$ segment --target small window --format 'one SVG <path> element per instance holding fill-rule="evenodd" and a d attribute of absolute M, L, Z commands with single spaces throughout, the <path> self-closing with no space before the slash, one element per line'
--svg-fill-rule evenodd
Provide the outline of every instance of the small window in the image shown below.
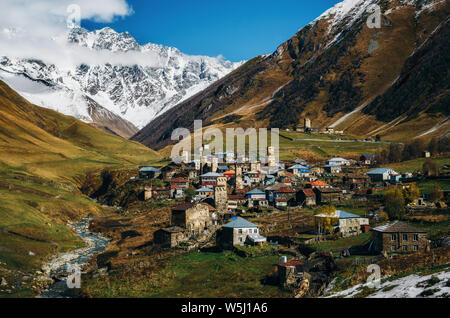
<path fill-rule="evenodd" d="M 397 237 L 396 234 L 392 234 L 391 237 L 391 241 L 396 241 Z"/>
<path fill-rule="evenodd" d="M 243 232 L 242 228 L 241 230 L 240 228 L 238 231 L 239 234 L 242 234 Z"/>
<path fill-rule="evenodd" d="M 416 241 L 418 241 L 418 234 L 414 234 L 413 236 L 413 240 Z"/>
<path fill-rule="evenodd" d="M 403 241 L 407 241 L 408 239 L 408 235 L 407 234 L 403 234 L 402 239 L 403 237 Z"/>
<path fill-rule="evenodd" d="M 402 248 L 403 251 L 407 251 L 408 250 L 408 246 L 407 245 L 403 245 Z"/>
<path fill-rule="evenodd" d="M 254 232 L 255 234 L 258 233 L 258 229 L 254 229 Z"/>
<path fill-rule="evenodd" d="M 413 248 L 414 251 L 418 251 L 419 249 L 418 245 L 414 245 Z"/>
<path fill-rule="evenodd" d="M 242 242 L 243 240 L 243 238 L 241 237 L 239 237 L 239 242 Z"/>
<path fill-rule="evenodd" d="M 394 246 L 391 246 L 391 250 L 394 251 L 396 250 L 396 246 L 392 245 Z"/>

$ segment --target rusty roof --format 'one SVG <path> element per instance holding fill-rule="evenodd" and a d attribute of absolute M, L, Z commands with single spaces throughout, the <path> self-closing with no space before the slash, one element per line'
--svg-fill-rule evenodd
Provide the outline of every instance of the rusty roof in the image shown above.
<path fill-rule="evenodd" d="M 315 196 L 315 195 L 314 191 L 310 188 L 305 188 L 302 190 L 305 195 L 306 196 L 311 197 Z"/>
<path fill-rule="evenodd" d="M 293 259 L 285 263 L 281 264 L 278 265 L 281 266 L 286 267 L 295 266 L 300 266 L 305 264 L 302 261 Z"/>

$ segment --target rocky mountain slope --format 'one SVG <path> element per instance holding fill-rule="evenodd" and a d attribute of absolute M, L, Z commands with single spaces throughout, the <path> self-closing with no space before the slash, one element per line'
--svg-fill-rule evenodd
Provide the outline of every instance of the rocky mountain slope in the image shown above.
<path fill-rule="evenodd" d="M 9 56 L 7 51 L 0 54 L 0 77 L 21 94 L 35 104 L 47 107 L 97 125 L 125 137 L 129 137 L 157 116 L 187 98 L 200 91 L 238 67 L 242 63 L 233 63 L 217 58 L 187 55 L 174 48 L 150 43 L 142 46 L 128 33 L 118 33 L 109 28 L 91 32 L 81 28 L 75 28 L 68 33 L 64 48 L 72 52 L 72 64 L 54 60 L 49 56 L 46 60 L 34 58 L 32 53 L 28 59 Z"/>
<path fill-rule="evenodd" d="M 161 115 L 132 138 L 154 148 L 162 148 L 170 144 L 171 131 L 179 127 L 192 128 L 194 119 L 203 119 L 205 125 L 213 125 L 220 128 L 239 126 L 290 128 L 301 126 L 304 118 L 308 116 L 316 127 L 335 127 L 348 133 L 363 136 L 381 135 L 384 139 L 403 140 L 423 135 L 428 137 L 444 134 L 448 129 L 448 107 L 443 106 L 448 98 L 448 55 L 436 52 L 445 52 L 448 41 L 448 26 L 445 22 L 450 13 L 450 0 L 345 0 L 323 14 L 278 48 L 273 54 L 257 57 L 203 91 Z M 380 28 L 370 28 L 367 22 L 375 4 L 381 8 Z M 407 94 L 407 90 L 415 90 L 411 96 Z M 388 98 L 396 102 L 385 103 Z M 421 72 L 428 69 L 428 76 Z M 436 61 L 438 55 L 443 56 Z"/>

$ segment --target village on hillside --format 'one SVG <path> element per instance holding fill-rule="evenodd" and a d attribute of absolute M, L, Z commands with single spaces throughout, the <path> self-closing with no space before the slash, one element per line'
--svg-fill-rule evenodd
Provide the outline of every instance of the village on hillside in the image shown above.
<path fill-rule="evenodd" d="M 277 260 L 274 272 L 266 278 L 267 284 L 276 286 L 284 296 L 303 297 L 316 297 L 324 294 L 333 279 L 339 276 L 344 261 L 349 261 L 351 265 L 366 266 L 373 263 L 388 262 L 407 262 L 401 257 L 414 257 L 418 255 L 425 260 L 438 249 L 441 255 L 434 265 L 448 263 L 450 242 L 445 230 L 440 231 L 439 221 L 448 213 L 448 190 L 442 190 L 437 183 L 425 195 L 418 187 L 419 183 L 448 178 L 449 170 L 435 171 L 431 168 L 422 172 L 399 173 L 378 163 L 376 154 L 362 154 L 359 159 L 331 158 L 323 162 L 310 163 L 301 158 L 291 161 L 276 162 L 273 147 L 268 147 L 266 165 L 259 161 L 250 162 L 248 158 L 235 158 L 235 153 L 223 153 L 201 156 L 201 160 L 194 160 L 186 153 L 182 154 L 182 162 L 178 164 L 172 162 L 164 166 L 141 166 L 137 175 L 129 175 L 126 190 L 137 194 L 132 199 L 140 202 L 140 206 L 163 207 L 168 211 L 168 220 L 151 223 L 154 228 L 150 241 L 134 249 L 123 258 L 138 257 L 141 246 L 150 246 L 161 255 L 177 255 L 195 252 L 205 253 L 229 251 L 245 259 L 272 256 Z M 122 232 L 116 247 L 120 248 L 143 235 L 134 231 Z M 108 221 L 97 220 L 97 229 L 105 231 Z M 209 152 L 208 145 L 204 145 L 198 152 Z M 115 252 L 106 258 L 112 260 L 119 254 Z M 426 150 L 422 156 L 429 159 L 430 153 Z M 111 261 L 99 265 L 108 264 L 110 270 L 113 266 Z"/>

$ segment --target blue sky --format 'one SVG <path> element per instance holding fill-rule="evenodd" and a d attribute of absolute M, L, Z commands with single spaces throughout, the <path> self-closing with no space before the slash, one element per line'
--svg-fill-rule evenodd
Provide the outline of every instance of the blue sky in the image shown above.
<path fill-rule="evenodd" d="M 120 18 L 111 23 L 94 23 L 90 21 L 83 21 L 82 26 L 90 30 L 97 29 L 108 26 L 119 32 L 127 31 L 142 44 L 150 42 L 177 47 L 183 52 L 189 54 L 215 56 L 222 55 L 227 59 L 234 61 L 247 60 L 259 55 L 273 52 L 277 46 L 291 37 L 301 28 L 314 19 L 327 9 L 341 1 L 337 0 L 319 0 L 315 1 L 303 0 L 224 0 L 127 0 L 135 13 L 124 18 Z"/>

